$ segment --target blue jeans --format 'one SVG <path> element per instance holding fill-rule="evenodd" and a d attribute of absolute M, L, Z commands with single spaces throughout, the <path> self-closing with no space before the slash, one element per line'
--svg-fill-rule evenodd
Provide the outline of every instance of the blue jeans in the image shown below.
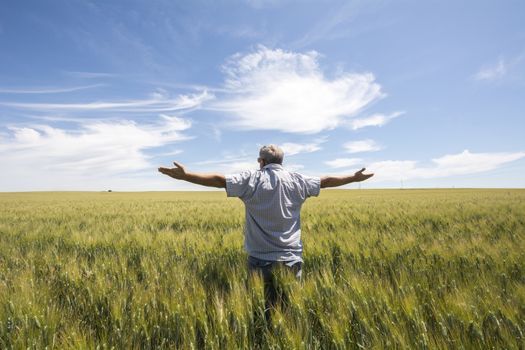
<path fill-rule="evenodd" d="M 250 256 L 248 258 L 248 269 L 249 273 L 261 273 L 264 285 L 265 309 L 265 317 L 267 322 L 270 322 L 270 315 L 271 311 L 277 304 L 279 302 L 285 306 L 287 302 L 287 297 L 281 290 L 277 288 L 275 278 L 275 268 L 281 266 L 289 270 L 294 274 L 296 279 L 300 282 L 302 275 L 302 262 L 291 263 L 285 262 L 263 260 Z"/>

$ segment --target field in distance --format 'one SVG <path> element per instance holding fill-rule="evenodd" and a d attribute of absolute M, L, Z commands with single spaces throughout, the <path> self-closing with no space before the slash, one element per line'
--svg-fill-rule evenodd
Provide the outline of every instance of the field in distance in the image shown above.
<path fill-rule="evenodd" d="M 200 348 L 221 349 L 236 348 L 454 348 L 497 348 L 522 349 L 525 345 L 525 190 L 323 190 L 319 198 L 311 198 L 304 204 L 301 218 L 304 249 L 303 282 L 299 284 L 286 274 L 280 274 L 278 283 L 287 301 L 275 314 L 270 325 L 265 325 L 263 292 L 260 278 L 248 278 L 243 241 L 244 208 L 241 200 L 229 198 L 222 192 L 76 193 L 0 193 L 0 348 L 115 348 L 119 349 Z"/>

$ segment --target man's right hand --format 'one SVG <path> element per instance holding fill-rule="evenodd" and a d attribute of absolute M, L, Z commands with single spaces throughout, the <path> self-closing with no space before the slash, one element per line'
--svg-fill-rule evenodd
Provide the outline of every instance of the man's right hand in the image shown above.
<path fill-rule="evenodd" d="M 196 184 L 211 187 L 226 188 L 226 180 L 224 175 L 220 174 L 207 174 L 186 172 L 185 167 L 179 163 L 174 161 L 175 168 L 169 168 L 159 167 L 158 171 L 162 173 L 178 180 L 182 180 Z"/>
<path fill-rule="evenodd" d="M 184 180 L 186 176 L 186 174 L 185 167 L 179 163 L 174 161 L 175 168 L 168 168 L 160 167 L 159 166 L 158 171 L 173 178 L 180 180 Z"/>

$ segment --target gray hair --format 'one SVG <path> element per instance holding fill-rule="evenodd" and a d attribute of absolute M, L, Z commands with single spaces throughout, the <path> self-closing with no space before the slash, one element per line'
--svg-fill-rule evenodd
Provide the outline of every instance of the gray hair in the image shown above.
<path fill-rule="evenodd" d="M 282 164 L 284 157 L 284 153 L 282 149 L 275 145 L 272 144 L 261 147 L 259 154 L 259 157 L 264 160 L 265 160 L 267 164 L 275 163 L 278 164 Z"/>

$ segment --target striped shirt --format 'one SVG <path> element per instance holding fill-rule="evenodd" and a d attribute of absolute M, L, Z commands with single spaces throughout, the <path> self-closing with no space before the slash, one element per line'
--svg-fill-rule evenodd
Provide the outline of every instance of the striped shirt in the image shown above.
<path fill-rule="evenodd" d="M 286 171 L 280 164 L 268 164 L 260 170 L 246 171 L 236 174 L 226 175 L 226 192 L 228 197 L 239 197 L 245 204 L 246 221 L 244 229 L 245 239 L 244 243 L 246 251 L 249 255 L 262 260 L 293 262 L 302 261 L 302 249 L 300 219 L 300 211 L 303 203 L 309 196 L 318 196 L 320 192 L 320 177 L 309 177 L 293 172 Z"/>

